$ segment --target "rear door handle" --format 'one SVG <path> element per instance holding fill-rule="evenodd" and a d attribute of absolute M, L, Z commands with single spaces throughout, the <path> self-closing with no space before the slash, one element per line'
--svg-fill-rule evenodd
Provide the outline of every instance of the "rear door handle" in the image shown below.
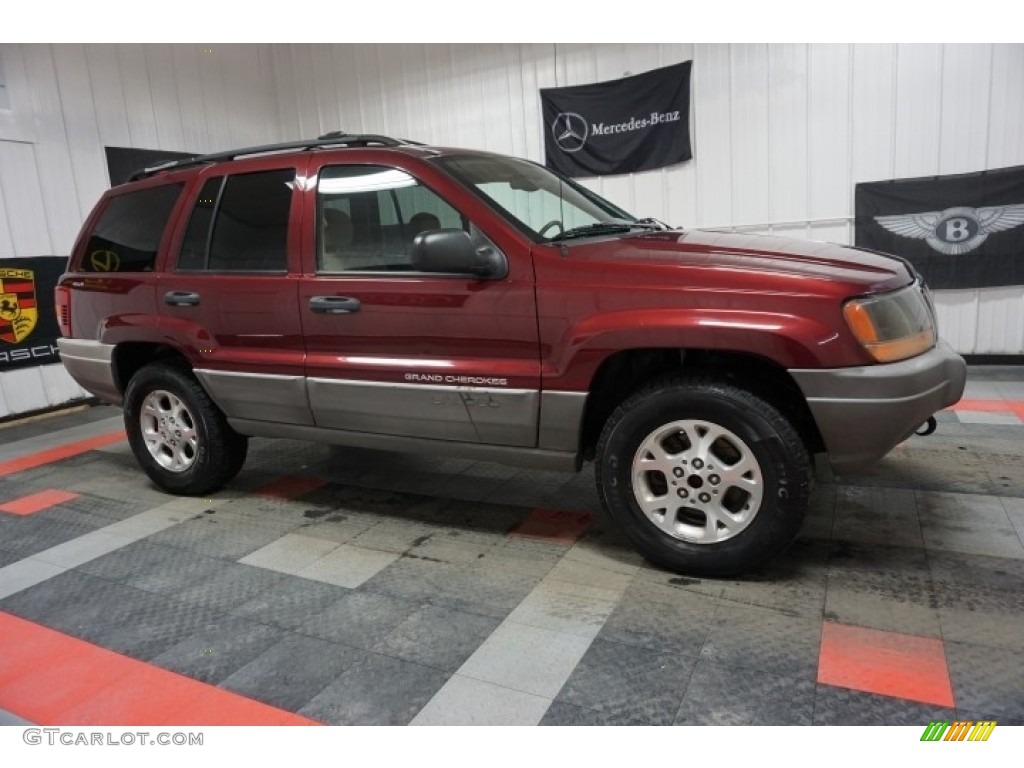
<path fill-rule="evenodd" d="M 346 314 L 355 312 L 359 310 L 361 306 L 360 301 L 355 298 L 339 296 L 315 296 L 310 298 L 309 303 L 310 308 L 314 313 L 331 314 Z"/>
<path fill-rule="evenodd" d="M 169 291 L 164 296 L 164 300 L 166 304 L 173 306 L 195 306 L 200 304 L 200 296 L 198 293 L 186 291 Z"/>

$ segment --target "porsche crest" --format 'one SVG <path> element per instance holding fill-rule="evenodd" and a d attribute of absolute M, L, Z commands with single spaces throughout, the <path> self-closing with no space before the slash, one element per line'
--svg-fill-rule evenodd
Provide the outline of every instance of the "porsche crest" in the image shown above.
<path fill-rule="evenodd" d="M 30 335 L 36 326 L 38 318 L 34 271 L 25 269 L 0 268 L 0 340 L 12 344 L 18 344 Z"/>

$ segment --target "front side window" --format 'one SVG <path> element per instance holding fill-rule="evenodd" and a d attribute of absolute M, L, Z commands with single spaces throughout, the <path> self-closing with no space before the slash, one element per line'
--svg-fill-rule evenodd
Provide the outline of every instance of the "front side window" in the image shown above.
<path fill-rule="evenodd" d="M 171 184 L 115 196 L 109 201 L 89 239 L 79 269 L 85 272 L 139 272 L 152 271 L 161 239 L 175 204 L 183 188 L 183 184 Z"/>
<path fill-rule="evenodd" d="M 474 234 L 474 229 L 467 219 L 431 190 L 403 171 L 381 166 L 327 166 L 319 173 L 317 202 L 318 220 L 317 269 L 322 272 L 370 271 L 409 271 L 411 267 L 411 250 L 413 241 L 418 234 L 436 229 L 460 229 Z"/>
<path fill-rule="evenodd" d="M 178 269 L 185 271 L 199 270 L 218 271 L 281 272 L 287 270 L 287 237 L 295 174 L 294 168 L 212 178 L 206 181 L 195 203 L 178 258 Z"/>
<path fill-rule="evenodd" d="M 458 180 L 484 198 L 520 228 L 538 240 L 556 240 L 570 233 L 580 234 L 606 227 L 629 230 L 635 223 L 634 217 L 592 192 L 534 163 L 514 158 L 494 156 L 456 155 L 440 158 L 437 162 Z"/>

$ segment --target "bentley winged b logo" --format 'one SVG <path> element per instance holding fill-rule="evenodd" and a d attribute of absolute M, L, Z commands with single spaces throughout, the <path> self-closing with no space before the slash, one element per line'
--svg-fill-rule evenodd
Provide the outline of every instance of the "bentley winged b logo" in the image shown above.
<path fill-rule="evenodd" d="M 35 291 L 34 274 L 33 270 L 0 268 L 0 340 L 13 344 L 20 343 L 32 332 L 36 325 L 38 315 Z"/>
<path fill-rule="evenodd" d="M 980 246 L 990 234 L 1011 229 L 1024 224 L 1024 204 L 975 208 L 967 207 L 955 207 L 935 212 L 880 216 L 873 217 L 884 228 L 900 236 L 925 240 L 932 249 L 947 255 L 957 255 L 969 252 Z"/>
<path fill-rule="evenodd" d="M 580 114 L 572 112 L 564 112 L 558 114 L 552 124 L 552 132 L 556 143 L 564 152 L 578 152 L 586 143 L 589 132 L 588 123 Z"/>

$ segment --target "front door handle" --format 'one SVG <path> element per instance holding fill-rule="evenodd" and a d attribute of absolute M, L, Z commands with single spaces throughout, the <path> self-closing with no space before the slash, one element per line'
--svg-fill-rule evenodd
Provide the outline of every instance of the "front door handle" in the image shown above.
<path fill-rule="evenodd" d="M 360 309 L 361 304 L 359 300 L 355 298 L 339 296 L 315 296 L 310 298 L 309 303 L 310 308 L 314 313 L 331 314 L 344 314 L 356 312 Z"/>
<path fill-rule="evenodd" d="M 164 296 L 165 303 L 172 306 L 195 306 L 200 304 L 200 296 L 198 293 L 186 291 L 169 291 Z"/>

